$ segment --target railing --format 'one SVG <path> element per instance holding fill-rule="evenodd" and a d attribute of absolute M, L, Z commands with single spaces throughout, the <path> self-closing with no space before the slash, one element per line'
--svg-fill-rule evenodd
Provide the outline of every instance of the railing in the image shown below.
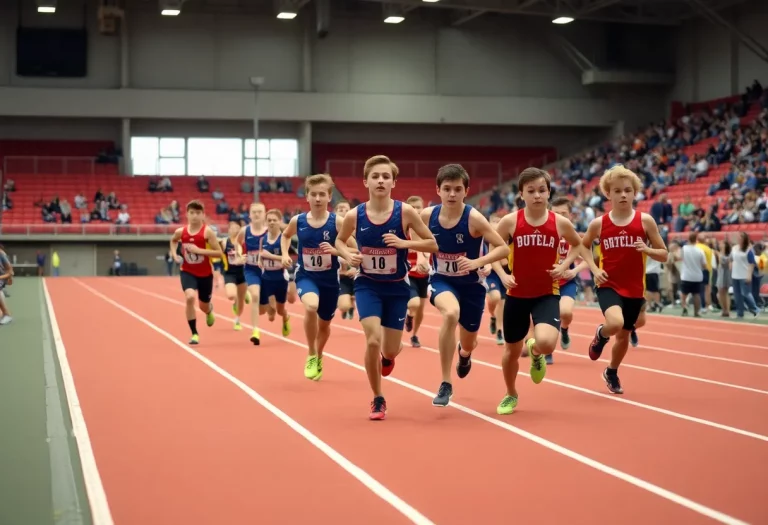
<path fill-rule="evenodd" d="M 96 174 L 99 163 L 96 162 L 96 157 L 59 157 L 37 156 L 5 156 L 3 163 L 3 170 L 6 177 L 10 177 L 15 174 Z"/>
<path fill-rule="evenodd" d="M 496 161 L 463 161 L 453 160 L 451 161 L 398 161 L 397 165 L 401 176 L 411 178 L 425 178 L 433 180 L 439 168 L 447 163 L 459 163 L 470 173 L 471 178 L 478 183 L 472 183 L 472 192 L 479 192 L 494 187 L 503 181 L 503 176 L 501 163 Z M 329 159 L 325 165 L 326 173 L 331 174 L 334 178 L 343 177 L 350 177 L 361 178 L 364 170 L 365 160 Z"/>
<path fill-rule="evenodd" d="M 0 235 L 7 236 L 69 235 L 86 236 L 112 236 L 119 237 L 134 236 L 132 237 L 166 235 L 170 237 L 181 224 L 161 225 L 153 224 L 141 225 L 89 224 L 34 224 L 24 225 L 0 224 Z M 224 223 L 211 225 L 222 235 L 226 234 L 228 226 Z"/>

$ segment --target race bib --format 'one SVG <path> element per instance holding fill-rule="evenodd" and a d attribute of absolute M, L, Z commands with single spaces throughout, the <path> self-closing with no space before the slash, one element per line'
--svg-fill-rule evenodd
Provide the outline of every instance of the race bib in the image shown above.
<path fill-rule="evenodd" d="M 231 251 L 227 253 L 227 258 L 229 265 L 240 265 L 239 257 L 238 257 L 236 252 L 235 251 Z"/>
<path fill-rule="evenodd" d="M 246 255 L 246 264 L 254 266 L 258 265 L 259 253 L 259 251 L 249 251 Z"/>
<path fill-rule="evenodd" d="M 281 262 L 276 260 L 264 258 L 262 260 L 263 269 L 266 271 L 274 271 L 283 270 Z"/>
<path fill-rule="evenodd" d="M 190 264 L 198 264 L 204 261 L 205 256 L 194 253 L 188 251 L 189 247 L 196 246 L 191 243 L 183 245 L 184 261 Z"/>
<path fill-rule="evenodd" d="M 459 270 L 458 263 L 458 258 L 466 256 L 466 253 L 460 253 L 452 254 L 437 252 L 435 258 L 437 267 L 436 272 L 438 274 L 452 277 L 463 276 L 467 275 L 470 272 Z"/>
<path fill-rule="evenodd" d="M 333 256 L 330 254 L 324 253 L 322 249 L 318 248 L 306 248 L 302 248 L 302 266 L 305 271 L 325 271 L 330 270 L 332 266 Z"/>
<path fill-rule="evenodd" d="M 381 248 L 374 248 L 362 247 L 360 251 L 363 259 L 361 265 L 364 272 L 370 274 L 394 274 L 397 270 L 397 250 L 391 247 Z"/>

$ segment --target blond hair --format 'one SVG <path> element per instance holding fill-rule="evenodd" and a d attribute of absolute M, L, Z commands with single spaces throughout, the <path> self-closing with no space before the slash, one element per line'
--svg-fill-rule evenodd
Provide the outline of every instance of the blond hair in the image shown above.
<path fill-rule="evenodd" d="M 329 194 L 332 194 L 334 186 L 335 186 L 331 176 L 328 174 L 316 174 L 305 178 L 305 191 L 309 191 L 311 187 L 322 184 L 327 184 L 329 187 Z"/>
<path fill-rule="evenodd" d="M 373 167 L 380 164 L 385 164 L 389 166 L 391 170 L 393 176 L 393 180 L 396 180 L 399 173 L 399 170 L 396 164 L 390 160 L 388 156 L 382 155 L 376 155 L 366 160 L 364 167 L 364 178 L 366 181 L 368 176 Z"/>
<path fill-rule="evenodd" d="M 422 197 L 418 196 L 410 196 L 406 201 L 407 204 L 413 204 L 413 203 L 421 201 L 423 204 L 423 200 Z"/>
<path fill-rule="evenodd" d="M 621 164 L 617 164 L 604 172 L 600 179 L 599 184 L 602 193 L 607 197 L 609 197 L 612 184 L 620 180 L 629 180 L 636 194 L 641 192 L 643 187 L 641 179 L 632 171 Z"/>

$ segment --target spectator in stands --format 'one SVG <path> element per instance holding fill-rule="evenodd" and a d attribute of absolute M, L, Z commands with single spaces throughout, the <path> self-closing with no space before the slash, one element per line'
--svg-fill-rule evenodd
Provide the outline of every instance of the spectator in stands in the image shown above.
<path fill-rule="evenodd" d="M 171 224 L 173 220 L 173 216 L 169 208 L 167 207 L 160 210 L 160 212 L 156 215 L 155 220 L 155 224 Z"/>
<path fill-rule="evenodd" d="M 178 201 L 174 200 L 170 203 L 169 210 L 172 216 L 172 222 L 176 224 L 180 223 L 180 211 Z"/>
<path fill-rule="evenodd" d="M 60 205 L 60 215 L 62 224 L 66 223 L 71 224 L 72 220 L 71 212 L 72 212 L 71 206 L 68 200 L 64 199 Z"/>
<path fill-rule="evenodd" d="M 252 192 L 253 188 L 251 184 L 247 178 L 243 178 L 243 181 L 241 182 L 240 189 L 242 193 L 244 193 L 248 194 Z"/>
<path fill-rule="evenodd" d="M 101 188 L 98 188 L 94 196 L 93 202 L 96 203 L 100 202 L 100 201 L 104 200 L 105 197 L 103 193 Z"/>
<path fill-rule="evenodd" d="M 9 210 L 13 208 L 13 203 L 9 195 L 9 193 L 4 190 L 0 190 L 0 194 L 2 195 L 2 200 L 0 208 L 4 211 Z"/>
<path fill-rule="evenodd" d="M 41 207 L 42 220 L 46 223 L 56 223 L 56 217 L 51 210 L 50 204 Z"/>
<path fill-rule="evenodd" d="M 205 193 L 209 192 L 210 188 L 209 182 L 205 179 L 205 177 L 201 175 L 198 179 L 197 182 L 197 187 L 200 193 Z"/>
<path fill-rule="evenodd" d="M 214 192 L 212 194 L 212 198 L 216 201 L 220 201 L 224 199 L 224 195 L 222 191 L 218 188 L 216 188 Z"/>
<path fill-rule="evenodd" d="M 226 200 L 222 198 L 216 205 L 216 214 L 220 215 L 229 214 L 230 210 L 230 207 Z"/>
<path fill-rule="evenodd" d="M 658 225 L 671 225 L 673 218 L 673 213 L 672 206 L 668 203 L 668 198 L 666 194 L 661 194 L 651 206 L 650 213 Z"/>
<path fill-rule="evenodd" d="M 686 195 L 683 203 L 678 206 L 678 216 L 675 222 L 675 232 L 682 232 L 687 225 L 695 218 L 694 214 L 696 210 L 696 206 L 692 201 L 690 194 Z"/>
<path fill-rule="evenodd" d="M 127 210 L 127 205 L 122 205 L 117 217 L 115 224 L 120 225 L 125 225 L 129 224 L 130 220 L 130 215 Z"/>
<path fill-rule="evenodd" d="M 16 191 L 15 185 L 15 181 L 11 179 L 7 179 L 3 187 L 6 193 L 7 192 L 12 192 Z"/>
<path fill-rule="evenodd" d="M 158 191 L 163 192 L 171 192 L 173 191 L 171 179 L 167 177 L 163 177 L 157 184 L 157 187 Z"/>
<path fill-rule="evenodd" d="M 114 210 L 119 209 L 121 208 L 121 204 L 116 196 L 115 192 L 110 192 L 106 200 L 107 200 L 108 205 L 110 210 Z"/>
<path fill-rule="evenodd" d="M 102 220 L 101 217 L 101 213 L 99 208 L 98 205 L 94 205 L 90 213 L 89 219 L 89 223 L 91 221 L 97 221 Z"/>
<path fill-rule="evenodd" d="M 84 192 L 81 191 L 81 192 L 77 194 L 74 198 L 75 208 L 79 210 L 86 209 L 87 209 L 87 201 L 85 197 L 84 196 Z"/>

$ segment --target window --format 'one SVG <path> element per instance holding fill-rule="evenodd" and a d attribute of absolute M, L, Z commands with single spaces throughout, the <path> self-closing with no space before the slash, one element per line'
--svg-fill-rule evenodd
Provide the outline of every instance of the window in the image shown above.
<path fill-rule="evenodd" d="M 131 146 L 132 172 L 135 175 L 186 175 L 186 161 L 185 157 L 186 141 L 182 138 L 135 137 L 131 137 Z"/>
<path fill-rule="evenodd" d="M 246 139 L 244 143 L 244 163 L 243 174 L 248 175 L 268 176 L 289 177 L 298 176 L 298 141 L 294 139 L 257 139 Z"/>
<path fill-rule="evenodd" d="M 187 146 L 187 174 L 197 176 L 201 175 L 210 176 L 242 176 L 244 167 L 242 141 L 241 139 L 220 138 L 189 138 Z"/>

